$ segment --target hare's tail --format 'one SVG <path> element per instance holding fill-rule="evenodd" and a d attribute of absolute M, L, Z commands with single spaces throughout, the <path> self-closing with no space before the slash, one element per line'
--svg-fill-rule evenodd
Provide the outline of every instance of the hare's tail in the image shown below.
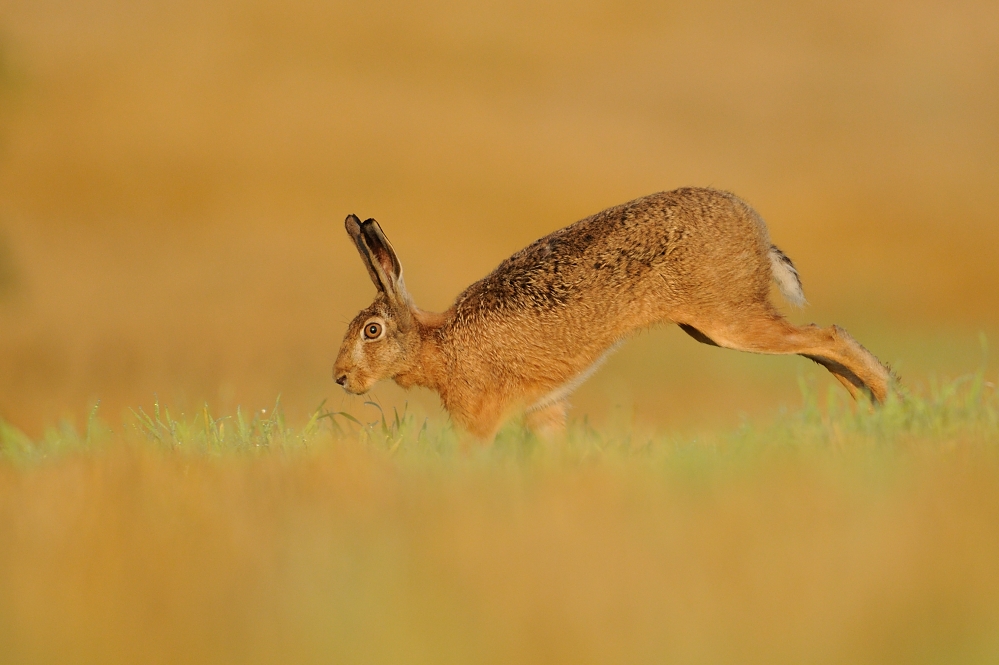
<path fill-rule="evenodd" d="M 801 307 L 806 304 L 800 277 L 790 258 L 774 245 L 771 245 L 768 255 L 771 263 L 772 276 L 786 300 L 794 306 Z"/>

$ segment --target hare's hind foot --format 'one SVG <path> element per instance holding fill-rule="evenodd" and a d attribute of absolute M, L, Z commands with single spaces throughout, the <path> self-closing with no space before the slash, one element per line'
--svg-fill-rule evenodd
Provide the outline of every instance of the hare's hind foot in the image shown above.
<path fill-rule="evenodd" d="M 884 403 L 895 379 L 890 370 L 845 330 L 836 325 L 823 330 L 812 324 L 798 330 L 808 330 L 819 343 L 815 345 L 816 353 L 799 353 L 825 367 L 840 381 L 855 398 L 862 391 L 879 404 Z"/>
<path fill-rule="evenodd" d="M 828 328 L 820 328 L 816 325 L 796 326 L 775 313 L 761 313 L 735 322 L 718 323 L 709 321 L 681 324 L 683 330 L 699 341 L 727 348 L 758 353 L 775 354 L 798 354 L 824 366 L 856 398 L 862 391 L 879 403 L 885 402 L 892 380 L 890 371 L 872 354 L 843 329 L 834 325 Z"/>

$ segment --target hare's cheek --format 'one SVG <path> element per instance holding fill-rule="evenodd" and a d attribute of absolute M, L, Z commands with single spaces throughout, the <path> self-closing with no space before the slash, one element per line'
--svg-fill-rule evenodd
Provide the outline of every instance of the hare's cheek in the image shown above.
<path fill-rule="evenodd" d="M 352 364 L 356 367 L 365 363 L 366 359 L 364 345 L 361 343 L 356 343 L 352 349 L 351 358 Z"/>

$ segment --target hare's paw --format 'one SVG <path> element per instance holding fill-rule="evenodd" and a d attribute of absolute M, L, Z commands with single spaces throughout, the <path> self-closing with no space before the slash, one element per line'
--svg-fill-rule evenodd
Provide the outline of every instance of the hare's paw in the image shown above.
<path fill-rule="evenodd" d="M 546 440 L 555 439 L 565 434 L 568 404 L 564 399 L 543 407 L 529 410 L 525 416 L 526 424 L 533 433 L 540 438 Z"/>

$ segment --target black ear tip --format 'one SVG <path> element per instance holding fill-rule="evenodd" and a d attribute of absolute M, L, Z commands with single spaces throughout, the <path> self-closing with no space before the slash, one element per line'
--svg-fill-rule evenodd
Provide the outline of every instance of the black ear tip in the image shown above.
<path fill-rule="evenodd" d="M 373 218 L 368 218 L 362 223 L 366 225 L 371 223 L 375 223 L 377 224 L 376 220 Z"/>
<path fill-rule="evenodd" d="M 358 216 L 351 214 L 346 217 L 344 226 L 349 235 L 353 237 L 360 233 L 360 229 L 361 225 Z"/>

